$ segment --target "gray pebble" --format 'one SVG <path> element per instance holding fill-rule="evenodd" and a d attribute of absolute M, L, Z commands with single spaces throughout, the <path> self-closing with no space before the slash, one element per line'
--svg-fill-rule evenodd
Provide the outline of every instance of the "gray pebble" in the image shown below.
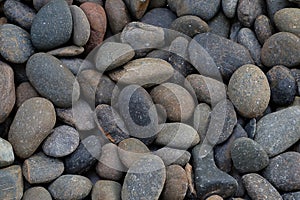
<path fill-rule="evenodd" d="M 157 150 L 152 153 L 160 157 L 163 161 L 165 165 L 166 166 L 173 165 L 173 164 L 182 166 L 183 167 L 189 162 L 191 155 L 188 151 L 177 149 L 167 147 L 163 147 L 163 148 Z"/>
<path fill-rule="evenodd" d="M 254 28 L 256 36 L 260 43 L 261 44 L 263 45 L 268 38 L 271 37 L 274 31 L 273 29 L 274 29 L 271 23 L 269 18 L 268 17 L 264 15 L 261 15 L 257 17 L 254 23 Z"/>
<path fill-rule="evenodd" d="M 14 161 L 15 158 L 14 155 L 13 149 L 11 144 L 7 141 L 1 138 L 0 139 L 0 166 L 1 168 L 4 167 L 11 165 Z"/>
<path fill-rule="evenodd" d="M 229 18 L 233 18 L 235 16 L 236 10 L 238 4 L 238 0 L 222 0 L 222 8 L 225 15 Z"/>
<path fill-rule="evenodd" d="M 21 199 L 23 195 L 23 191 L 24 187 L 23 182 L 23 178 L 21 168 L 19 165 L 13 165 L 11 166 L 6 168 L 0 169 L 0 178 L 1 176 L 0 183 L 0 199 L 4 199 L 4 200 L 8 199 L 21 200 Z"/>
<path fill-rule="evenodd" d="M 253 24 L 256 18 L 263 13 L 263 1 L 261 0 L 251 0 L 253 1 L 247 0 L 239 0 L 237 10 L 237 15 L 239 20 L 243 25 L 247 27 L 251 27 Z"/>
<path fill-rule="evenodd" d="M 122 187 L 120 183 L 108 180 L 99 180 L 101 181 L 97 181 L 93 187 L 91 194 L 92 200 L 99 200 L 101 197 L 101 200 L 121 200 L 121 191 Z"/>
<path fill-rule="evenodd" d="M 171 11 L 170 9 L 166 8 L 155 8 L 146 13 L 141 20 L 141 22 L 152 25 L 164 28 L 170 28 L 171 25 L 173 21 L 177 18 L 176 14 Z M 150 4 L 152 2 L 151 0 Z"/>
<path fill-rule="evenodd" d="M 82 10 L 82 9 L 75 5 L 71 5 L 70 7 L 71 15 L 72 13 L 73 25 L 73 35 L 72 39 L 73 43 L 74 44 L 78 46 L 84 46 L 87 42 L 90 36 L 90 25 L 88 20 L 85 14 Z"/>
<path fill-rule="evenodd" d="M 230 22 L 227 17 L 222 13 L 224 12 L 219 12 L 215 17 L 208 22 L 209 27 L 210 31 L 211 32 L 218 35 L 223 37 L 228 38 L 228 37 L 230 30 L 230 26 L 231 26 Z"/>
<path fill-rule="evenodd" d="M 40 199 L 47 200 L 52 200 L 52 198 L 50 194 L 45 188 L 38 186 L 34 187 L 33 187 L 26 190 L 24 194 L 22 199 L 25 200 L 42 200 Z"/>

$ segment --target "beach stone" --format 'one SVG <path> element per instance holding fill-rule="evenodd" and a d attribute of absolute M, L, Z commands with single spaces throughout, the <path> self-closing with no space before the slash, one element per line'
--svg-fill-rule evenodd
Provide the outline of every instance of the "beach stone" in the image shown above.
<path fill-rule="evenodd" d="M 164 28 L 170 28 L 171 25 L 173 21 L 177 18 L 176 14 L 171 11 L 170 9 L 161 7 L 157 7 L 159 8 L 155 8 L 145 13 L 145 15 L 141 18 L 141 22 L 155 26 L 156 26 Z M 149 2 L 152 3 L 152 1 Z"/>
<path fill-rule="evenodd" d="M 62 0 L 52 0 L 40 9 L 36 16 L 33 20 L 31 28 L 31 39 L 34 46 L 35 47 L 40 50 L 48 50 L 53 49 L 62 45 L 66 43 L 71 37 L 73 24 L 72 20 L 72 16 L 70 10 L 66 1 Z"/>
<path fill-rule="evenodd" d="M 106 180 L 99 180 L 101 181 L 97 181 L 95 185 L 93 187 L 91 194 L 92 200 L 121 200 L 121 193 L 122 187 L 120 183 L 114 181 Z"/>
<path fill-rule="evenodd" d="M 285 32 L 289 32 L 294 34 L 300 37 L 300 9 L 298 8 L 285 8 L 276 12 L 274 16 L 274 21 L 276 26 L 279 30 L 280 31 Z"/>
<path fill-rule="evenodd" d="M 296 94 L 297 87 L 295 79 L 291 71 L 287 68 L 283 66 L 274 66 L 266 74 L 270 85 L 271 91 L 271 99 L 273 103 L 280 106 L 289 105 L 293 102 Z"/>
<path fill-rule="evenodd" d="M 120 159 L 124 165 L 128 168 L 130 168 L 133 164 L 136 161 L 140 160 L 142 157 L 150 155 L 150 151 L 146 145 L 139 140 L 134 138 L 129 138 L 120 142 L 118 146 L 118 154 Z"/>
<path fill-rule="evenodd" d="M 209 197 L 205 200 L 223 200 L 223 198 L 221 196 L 217 195 L 213 195 Z"/>
<path fill-rule="evenodd" d="M 10 165 L 14 162 L 14 158 L 15 159 L 13 150 L 12 146 L 9 142 L 5 140 L 0 137 L 0 168 L 5 167 Z"/>
<path fill-rule="evenodd" d="M 35 89 L 33 87 L 29 82 L 22 82 L 16 89 L 16 106 L 19 107 L 27 100 L 34 97 L 38 97 L 39 96 Z"/>
<path fill-rule="evenodd" d="M 11 112 L 15 104 L 16 98 L 15 90 L 14 77 L 14 72 L 12 68 L 7 64 L 2 62 L 0 62 L 0 89 L 1 93 L 0 102 L 0 123 L 3 123 L 7 118 Z"/>
<path fill-rule="evenodd" d="M 9 20 L 10 21 L 19 26 L 27 30 L 30 30 L 34 17 L 35 19 L 36 12 L 35 10 L 19 1 L 13 0 L 6 0 L 3 6 L 3 10 L 5 15 Z"/>
<path fill-rule="evenodd" d="M 21 168 L 19 165 L 13 165 L 11 166 L 6 168 L 0 169 L 0 178 L 1 176 L 0 183 L 0 198 L 3 199 L 10 199 L 21 200 L 21 199 L 23 195 L 23 180 Z"/>
<path fill-rule="evenodd" d="M 278 189 L 285 192 L 297 191 L 300 187 L 300 168 L 299 164 L 300 160 L 300 153 L 296 152 L 285 152 L 271 159 L 269 165 L 265 168 L 263 172 L 263 176 L 272 184 Z"/>
<path fill-rule="evenodd" d="M 263 45 L 268 38 L 272 36 L 273 32 L 273 27 L 270 20 L 267 16 L 263 15 L 261 15 L 257 17 L 254 23 L 254 28 L 256 36 L 260 43 L 261 44 Z"/>
<path fill-rule="evenodd" d="M 137 0 L 124 0 L 125 3 L 132 16 L 138 20 L 142 18 L 146 11 L 150 2 L 150 0 L 145 0 L 141 1 Z"/>
<path fill-rule="evenodd" d="M 79 74 L 82 71 L 88 69 L 94 69 L 94 63 L 93 65 L 90 61 L 79 58 L 60 58 L 60 61 L 75 75 Z"/>
<path fill-rule="evenodd" d="M 299 140 L 300 136 L 299 131 L 300 125 L 296 119 L 300 116 L 300 106 L 292 106 L 270 114 L 268 114 L 258 121 L 257 125 L 257 129 L 255 137 L 255 141 L 259 143 L 263 147 L 270 157 L 277 155 L 283 152 L 290 147 Z M 284 132 L 286 134 L 281 134 Z"/>
<path fill-rule="evenodd" d="M 45 141 L 42 147 L 45 154 L 52 157 L 63 157 L 68 155 L 72 153 L 78 147 L 79 143 L 79 134 L 75 128 L 65 125 L 61 125 L 63 126 L 59 126 L 54 129 L 52 134 L 48 136 L 48 137 Z"/>
<path fill-rule="evenodd" d="M 84 131 L 91 130 L 96 127 L 96 124 L 94 120 L 94 112 L 91 107 L 89 103 L 81 99 L 75 102 L 74 101 L 72 108 L 63 112 L 62 111 L 62 116 L 65 121 L 70 122 L 69 125 L 76 127 L 77 130 L 80 131 Z"/>
<path fill-rule="evenodd" d="M 237 38 L 238 32 L 241 31 L 239 30 L 243 28 L 242 24 L 238 20 L 234 20 L 234 21 L 231 26 L 230 30 L 229 39 L 234 42 L 237 42 Z"/>
<path fill-rule="evenodd" d="M 300 198 L 300 192 L 292 192 L 290 193 L 286 193 L 282 195 L 283 200 L 296 200 Z"/>
<path fill-rule="evenodd" d="M 60 48 L 49 51 L 47 53 L 54 56 L 61 57 L 70 57 L 79 55 L 83 53 L 84 52 L 84 48 L 83 47 L 79 47 L 74 45 L 70 46 L 67 46 Z"/>
<path fill-rule="evenodd" d="M 94 166 L 101 155 L 101 145 L 100 136 L 90 135 L 81 141 L 79 145 L 75 151 L 71 154 L 65 157 L 65 163 L 64 161 L 65 166 L 65 170 L 67 173 L 76 174 L 82 174 L 90 170 Z"/>
<path fill-rule="evenodd" d="M 261 56 L 261 60 L 264 65 L 268 67 L 271 67 L 277 65 L 283 65 L 290 68 L 293 67 L 298 66 L 300 63 L 300 38 L 295 35 L 291 33 L 285 32 L 280 32 L 271 36 L 264 44 L 262 48 Z"/>
<path fill-rule="evenodd" d="M 189 162 L 191 155 L 188 151 L 172 148 L 167 147 L 163 147 L 153 152 L 153 154 L 154 154 L 160 157 L 163 161 L 165 165 L 166 166 L 175 165 L 179 165 L 183 167 Z"/>
<path fill-rule="evenodd" d="M 229 197 L 233 195 L 237 188 L 237 182 L 234 178 L 222 171 L 217 168 L 214 161 L 214 156 L 212 151 L 204 157 L 200 156 L 201 145 L 196 145 L 198 146 L 194 147 L 192 152 L 193 160 L 194 175 L 195 175 L 194 182 L 198 197 L 203 200 L 212 195 L 218 195 L 224 198 Z"/>
<path fill-rule="evenodd" d="M 158 200 L 161 193 L 163 189 L 166 178 L 166 170 L 163 162 L 158 156 L 152 155 L 147 155 L 134 162 L 126 174 L 122 188 L 121 196 L 122 200 L 139 199 L 143 198 L 148 199 Z"/>
<path fill-rule="evenodd" d="M 44 154 L 43 153 L 39 153 L 32 156 L 25 160 L 22 167 L 22 171 L 25 178 L 30 184 L 33 184 L 48 183 L 57 178 L 62 174 L 64 170 L 64 166 L 63 162 L 55 158 L 48 157 Z"/>
<path fill-rule="evenodd" d="M 222 0 L 222 7 L 223 11 L 226 16 L 227 17 L 229 18 L 233 18 L 235 16 L 237 7 L 238 5 L 238 0 Z"/>
<path fill-rule="evenodd" d="M 8 141 L 12 144 L 15 153 L 18 157 L 23 158 L 27 158 L 31 156 L 36 150 L 42 142 L 50 133 L 55 124 L 56 120 L 56 116 L 55 111 L 53 104 L 49 101 L 43 98 L 36 97 L 30 99 L 26 101 L 20 106 L 12 123 L 10 129 L 8 136 Z"/>
<path fill-rule="evenodd" d="M 194 113 L 194 117 L 193 126 L 198 133 L 200 137 L 200 143 L 202 143 L 203 142 L 207 132 L 208 127 L 210 120 L 210 116 L 211 110 L 210 106 L 204 103 L 200 103 L 200 104 L 196 106 Z"/>
<path fill-rule="evenodd" d="M 163 191 L 162 190 L 161 198 L 165 200 L 175 200 L 173 199 L 179 200 L 183 200 L 185 196 L 188 189 L 188 181 L 187 176 L 185 171 L 181 166 L 177 165 L 173 165 L 166 167 L 166 180 Z"/>
<path fill-rule="evenodd" d="M 106 104 L 110 105 L 112 102 L 112 98 L 116 96 L 118 96 L 119 90 L 115 83 L 108 77 L 104 75 L 102 75 L 100 80 L 99 81 L 96 91 L 96 95 L 95 99 L 96 105 L 102 104 Z"/>
<path fill-rule="evenodd" d="M 34 0 L 32 1 L 33 7 L 34 7 L 36 11 L 38 11 L 44 6 L 52 0 Z M 73 1 L 74 0 L 65 0 L 69 6 L 72 5 Z"/>
<path fill-rule="evenodd" d="M 220 72 L 225 80 L 229 80 L 234 71 L 235 71 L 241 66 L 247 64 L 253 64 L 253 60 L 248 50 L 243 46 L 225 38 L 211 33 L 203 33 L 195 36 L 194 39 L 197 42 L 206 50 L 213 59 Z"/>
<path fill-rule="evenodd" d="M 102 45 L 101 46 L 97 52 L 96 57 L 96 68 L 101 72 L 102 72 L 114 69 L 121 66 L 125 64 L 133 58 L 135 54 L 134 50 L 130 45 L 121 43 L 111 42 L 107 42 Z"/>
<path fill-rule="evenodd" d="M 285 8 L 289 7 L 293 7 L 293 4 L 288 0 L 266 0 L 268 15 L 272 21 L 273 23 L 274 19 L 274 14 L 278 11 Z"/>
<path fill-rule="evenodd" d="M 219 12 L 215 17 L 208 22 L 208 24 L 210 32 L 226 38 L 228 38 L 230 30 L 230 26 L 231 26 L 230 22 L 227 17 L 222 13 L 224 12 Z"/>
<path fill-rule="evenodd" d="M 56 58 L 55 57 L 45 53 L 38 53 L 31 56 L 26 65 L 26 73 L 30 82 L 39 93 L 43 96 L 51 100 L 56 106 L 63 107 L 70 107 L 73 101 L 77 101 L 79 97 L 79 86 L 77 81 L 71 71 L 64 66 L 61 61 Z"/>
<path fill-rule="evenodd" d="M 99 124 L 104 131 L 107 135 L 105 136 L 112 142 L 117 144 L 123 140 L 127 138 L 129 138 L 129 134 L 122 118 L 121 117 L 114 108 L 108 105 L 104 104 L 99 104 L 95 109 L 95 111 Z"/>
<path fill-rule="evenodd" d="M 247 125 L 246 123 L 245 130 L 246 131 L 249 138 L 254 139 L 256 132 L 257 122 L 255 118 L 252 118 L 249 122 Z"/>
<path fill-rule="evenodd" d="M 121 32 L 126 25 L 131 22 L 131 18 L 128 10 L 123 0 L 108 0 L 106 1 L 105 2 L 105 9 L 107 16 L 108 22 L 113 34 L 117 34 L 117 33 Z"/>
<path fill-rule="evenodd" d="M 237 9 L 237 13 L 238 19 L 244 26 L 248 27 L 252 26 L 256 18 L 263 13 L 263 1 L 261 0 L 252 0 L 254 1 L 246 0 L 240 0 L 238 3 Z"/>
<path fill-rule="evenodd" d="M 268 181 L 258 174 L 252 173 L 251 173 L 243 176 L 242 179 L 243 183 L 248 194 L 253 200 L 268 199 L 276 199 L 280 200 L 282 199 L 279 193 Z"/>
<path fill-rule="evenodd" d="M 52 198 L 50 194 L 44 187 L 36 186 L 37 187 L 33 187 L 26 190 L 24 194 L 22 199 L 25 200 L 42 200 L 40 199 L 47 200 L 52 200 Z"/>
<path fill-rule="evenodd" d="M 77 175 L 64 175 L 62 176 L 61 176 L 52 183 L 48 188 L 48 189 L 50 193 L 54 199 L 64 199 L 68 200 L 72 199 L 77 200 L 84 199 L 90 192 L 92 188 L 92 184 L 90 180 L 87 178 L 83 176 Z"/>
<path fill-rule="evenodd" d="M 34 49 L 31 42 L 29 33 L 27 32 L 23 29 L 15 25 L 11 24 L 5 24 L 0 26 L 0 40 L 1 42 L 0 53 L 7 61 L 20 64 L 26 62 L 30 56 L 34 53 Z"/>

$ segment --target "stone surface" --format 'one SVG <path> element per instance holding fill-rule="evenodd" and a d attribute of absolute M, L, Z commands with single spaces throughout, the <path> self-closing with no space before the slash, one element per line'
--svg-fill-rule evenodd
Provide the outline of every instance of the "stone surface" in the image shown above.
<path fill-rule="evenodd" d="M 5 140 L 0 137 L 0 167 L 5 167 L 10 165 L 14 162 L 14 158 L 15 159 L 13 150 L 12 146 L 9 142 Z"/>
<path fill-rule="evenodd" d="M 210 120 L 210 116 L 211 110 L 210 106 L 204 103 L 200 103 L 200 104 L 196 106 L 194 113 L 194 120 L 193 126 L 197 131 L 200 137 L 200 143 L 202 143 L 203 142 L 207 132 L 208 127 Z"/>
<path fill-rule="evenodd" d="M 20 106 L 12 123 L 8 136 L 8 140 L 12 145 L 14 149 L 15 154 L 21 158 L 27 158 L 31 156 L 36 150 L 42 142 L 50 133 L 56 122 L 56 117 L 54 108 L 53 104 L 49 101 L 43 98 L 35 97 L 37 98 L 32 98 L 26 101 Z"/>
<path fill-rule="evenodd" d="M 90 36 L 90 25 L 88 20 L 85 14 L 82 9 L 75 5 L 71 5 L 70 7 L 71 15 L 72 13 L 73 25 L 73 35 L 72 40 L 75 45 L 79 46 L 83 46 L 87 43 Z"/>
<path fill-rule="evenodd" d="M 238 0 L 222 0 L 222 8 L 224 13 L 228 18 L 232 18 L 234 17 L 236 13 L 236 9 L 238 4 Z"/>
<path fill-rule="evenodd" d="M 101 181 L 97 181 L 95 185 L 93 187 L 91 194 L 92 200 L 121 200 L 121 191 L 122 187 L 120 183 L 112 181 L 106 180 L 99 180 Z"/>
<path fill-rule="evenodd" d="M 141 22 L 152 25 L 164 28 L 170 28 L 170 27 L 172 23 L 177 17 L 170 9 L 161 7 L 157 7 L 159 8 L 155 8 L 145 13 L 145 14 L 142 19 L 141 17 Z M 150 3 L 152 2 L 151 0 Z"/>
<path fill-rule="evenodd" d="M 286 193 L 282 195 L 283 200 L 296 200 L 300 198 L 300 192 L 292 192 L 290 193 Z"/>
<path fill-rule="evenodd" d="M 38 11 L 44 6 L 52 0 L 33 0 L 32 2 L 33 6 L 35 9 L 36 10 Z M 69 4 L 67 5 L 72 5 L 73 1 L 74 0 L 64 0 Z"/>
<path fill-rule="evenodd" d="M 283 152 L 290 147 L 299 140 L 300 136 L 299 132 L 300 124 L 297 120 L 300 114 L 300 106 L 294 106 L 269 114 L 268 114 L 258 121 L 257 125 L 257 129 L 255 137 L 255 141 L 259 143 L 263 147 L 270 157 L 272 157 Z M 286 134 L 281 134 L 284 132 Z"/>
<path fill-rule="evenodd" d="M 263 1 L 259 0 L 255 0 L 251 1 L 247 0 L 241 0 L 238 2 L 237 11 L 237 15 L 239 20 L 244 26 L 248 27 L 252 26 L 256 18 L 263 13 Z"/>
<path fill-rule="evenodd" d="M 81 59 L 82 58 L 60 58 L 60 61 L 75 75 L 79 74 L 79 72 L 80 72 L 87 69 L 93 69 L 94 67 L 94 66 L 90 61 Z"/>
<path fill-rule="evenodd" d="M 43 96 L 51 100 L 56 106 L 63 107 L 70 107 L 79 97 L 79 86 L 77 81 L 72 73 L 55 57 L 45 53 L 37 53 L 32 56 L 28 61 L 26 67 L 26 73 L 31 83 L 38 92 Z"/>
<path fill-rule="evenodd" d="M 145 0 L 141 1 L 137 0 L 124 0 L 125 3 L 132 16 L 138 20 L 142 18 L 147 9 L 150 2 L 150 0 Z"/>
<path fill-rule="evenodd" d="M 261 15 L 257 17 L 254 23 L 254 28 L 257 38 L 262 45 L 263 45 L 268 38 L 272 36 L 273 32 L 273 28 L 271 24 L 270 20 L 267 16 L 263 15 Z"/>
<path fill-rule="evenodd" d="M 74 126 L 75 126 L 77 130 L 81 131 L 91 130 L 96 127 L 96 125 L 94 119 L 94 113 L 89 103 L 83 100 L 78 100 L 80 101 L 74 102 L 72 107 L 69 111 L 69 114 L 71 114 L 72 121 L 74 122 Z M 93 101 L 92 101 L 93 103 L 95 102 Z M 64 118 L 67 119 L 69 118 Z"/>
<path fill-rule="evenodd" d="M 24 194 L 22 199 L 25 200 L 42 200 L 40 199 L 47 200 L 52 200 L 52 198 L 50 194 L 45 188 L 38 186 L 34 187 L 33 187 L 26 190 Z"/>
<path fill-rule="evenodd" d="M 84 52 L 84 48 L 83 47 L 79 47 L 74 45 L 70 46 L 67 46 L 52 50 L 47 52 L 48 54 L 59 57 L 71 57 L 79 55 L 83 53 Z"/>
<path fill-rule="evenodd" d="M 280 31 L 284 32 L 288 32 L 293 33 L 299 37 L 300 37 L 300 9 L 298 8 L 285 8 L 276 12 L 274 16 L 274 21 L 276 26 Z"/>
<path fill-rule="evenodd" d="M 154 154 L 160 157 L 163 161 L 165 165 L 165 166 L 174 165 L 179 165 L 183 167 L 189 162 L 191 155 L 188 151 L 172 148 L 167 147 L 163 147 L 153 152 L 153 154 Z"/>
<path fill-rule="evenodd" d="M 16 106 L 19 107 L 27 100 L 34 97 L 38 97 L 39 96 L 35 89 L 33 87 L 29 82 L 22 82 L 16 89 Z"/>
<path fill-rule="evenodd" d="M 291 7 L 292 7 L 292 3 L 287 0 L 266 0 L 267 8 L 268 15 L 273 22 L 274 20 L 274 14 L 278 11 L 284 8 Z"/>
<path fill-rule="evenodd" d="M 19 165 L 13 165 L 11 166 L 6 168 L 0 169 L 0 199 L 10 199 L 21 200 L 21 199 L 23 195 L 23 180 L 21 168 Z"/>
<path fill-rule="evenodd" d="M 77 199 L 75 200 L 84 199 L 89 194 L 92 188 L 92 184 L 90 180 L 88 178 L 78 175 L 63 175 L 57 179 L 50 185 L 48 189 L 50 193 L 54 199 Z"/>
<path fill-rule="evenodd" d="M 228 37 L 230 30 L 231 25 L 229 19 L 222 13 L 224 12 L 219 12 L 215 17 L 208 22 L 209 28 L 211 33 L 213 33 L 223 37 L 228 38 Z"/>
<path fill-rule="evenodd" d="M 112 102 L 112 98 L 116 96 L 118 96 L 119 90 L 117 85 L 108 77 L 104 75 L 102 75 L 100 80 L 99 81 L 96 91 L 96 98 L 95 96 L 96 105 L 102 104 L 106 104 L 110 105 Z"/>

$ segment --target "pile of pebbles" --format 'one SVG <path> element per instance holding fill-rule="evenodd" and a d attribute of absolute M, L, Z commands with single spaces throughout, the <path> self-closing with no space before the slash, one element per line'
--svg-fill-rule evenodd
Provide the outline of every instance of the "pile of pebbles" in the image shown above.
<path fill-rule="evenodd" d="M 190 199 L 211 200 L 300 200 L 300 0 L 198 0 L 47 0 L 1 0 L 0 16 L 0 200 L 33 200 L 77 200 L 81 199 L 104 200 L 159 200 L 186 200 Z"/>

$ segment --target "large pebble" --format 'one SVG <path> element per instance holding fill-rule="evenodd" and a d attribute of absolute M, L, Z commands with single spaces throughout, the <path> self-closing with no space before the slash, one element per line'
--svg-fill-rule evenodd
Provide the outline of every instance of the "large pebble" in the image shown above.
<path fill-rule="evenodd" d="M 1 26 L 0 31 L 0 42 L 1 40 L 0 54 L 8 61 L 14 63 L 23 63 L 27 61 L 30 56 L 34 53 L 34 49 L 31 42 L 29 33 L 27 32 L 23 29 L 15 25 L 11 24 L 5 24 Z"/>
<path fill-rule="evenodd" d="M 17 200 L 21 200 L 21 199 L 23 195 L 23 180 L 21 168 L 19 165 L 13 165 L 11 166 L 6 168 L 0 169 L 0 178 L 1 176 L 0 183 L 0 199 L 7 200 L 12 199 Z"/>
<path fill-rule="evenodd" d="M 15 159 L 13 150 L 12 146 L 9 142 L 5 140 L 0 137 L 0 168 L 3 167 L 5 167 L 10 165 L 14 162 L 14 158 Z"/>
<path fill-rule="evenodd" d="M 121 191 L 122 187 L 120 183 L 108 180 L 99 180 L 101 181 L 97 181 L 93 187 L 91 195 L 92 199 L 93 200 L 121 200 Z"/>
<path fill-rule="evenodd" d="M 254 65 L 244 65 L 235 71 L 230 80 L 228 86 L 228 95 L 230 99 L 240 114 L 245 117 L 250 118 L 256 117 L 262 115 L 266 109 L 269 103 L 271 94 L 270 89 L 267 78 L 261 69 Z"/>
<path fill-rule="evenodd" d="M 42 142 L 50 133 L 55 124 L 56 120 L 56 116 L 55 111 L 53 104 L 49 101 L 43 98 L 35 97 L 37 98 L 32 98 L 24 102 L 19 108 L 12 124 L 8 135 L 8 139 L 12 145 L 17 156 L 21 158 L 27 158 L 31 156 L 39 146 Z"/>
<path fill-rule="evenodd" d="M 19 107 L 27 100 L 34 97 L 38 97 L 39 96 L 35 89 L 33 87 L 29 82 L 22 82 L 16 89 L 16 106 Z"/>
<path fill-rule="evenodd" d="M 147 156 L 143 157 L 132 164 L 128 171 L 126 175 L 123 183 L 121 196 L 122 200 L 141 199 L 147 199 L 158 200 L 161 193 L 163 189 L 166 178 L 166 170 L 163 162 L 158 156 L 152 155 Z"/>
<path fill-rule="evenodd" d="M 255 21 L 254 26 L 255 33 L 259 42 L 263 45 L 268 38 L 272 36 L 273 32 L 273 28 L 271 24 L 270 20 L 267 16 L 263 15 L 261 15 L 257 17 Z"/>
<path fill-rule="evenodd" d="M 236 13 L 236 9 L 238 4 L 238 0 L 222 0 L 222 7 L 223 11 L 226 16 L 226 17 L 231 18 L 233 18 L 234 17 Z"/>
<path fill-rule="evenodd" d="M 182 166 L 183 167 L 188 163 L 191 157 L 191 155 L 188 151 L 172 148 L 167 147 L 163 147 L 153 152 L 153 154 L 154 154 L 160 157 L 163 161 L 165 165 L 166 166 L 173 165 L 173 164 Z"/>
<path fill-rule="evenodd" d="M 255 141 L 259 143 L 263 147 L 270 157 L 272 157 L 283 152 L 290 147 L 300 139 L 300 124 L 299 120 L 297 120 L 300 116 L 300 106 L 294 106 L 269 114 L 268 114 L 258 121 L 257 125 L 257 129 L 255 137 Z"/>
<path fill-rule="evenodd" d="M 280 31 L 284 32 L 288 32 L 293 33 L 299 37 L 300 37 L 300 9 L 298 8 L 285 8 L 276 12 L 274 16 L 274 21 L 276 26 Z"/>
<path fill-rule="evenodd" d="M 25 200 L 42 200 L 40 199 L 47 200 L 52 200 L 52 198 L 49 192 L 43 187 L 37 186 L 38 187 L 34 187 L 30 188 L 27 190 L 25 192 L 22 199 Z"/>
<path fill-rule="evenodd" d="M 291 0 L 266 0 L 267 9 L 268 13 L 268 15 L 273 23 L 274 19 L 274 14 L 278 11 L 285 8 L 289 7 L 293 7 L 293 4 L 289 1 Z"/>
<path fill-rule="evenodd" d="M 72 20 L 72 16 L 68 5 L 65 0 L 52 0 L 40 9 L 33 21 L 31 28 L 31 36 L 32 42 L 35 47 L 40 50 L 49 50 L 64 44 L 71 38 L 73 24 Z"/>
<path fill-rule="evenodd" d="M 247 0 L 239 0 L 237 10 L 237 15 L 239 20 L 244 26 L 248 27 L 252 26 L 252 25 L 257 17 L 263 13 L 263 1 L 259 0 L 251 0 L 253 1 Z"/>
<path fill-rule="evenodd" d="M 152 25 L 164 28 L 170 28 L 170 27 L 172 23 L 177 17 L 170 9 L 161 7 L 163 8 L 156 8 L 151 10 L 145 14 L 141 20 L 141 22 Z M 150 4 L 152 2 L 151 0 Z"/>
<path fill-rule="evenodd" d="M 132 16 L 136 18 L 137 19 L 141 19 L 145 13 L 147 9 L 150 2 L 150 0 L 142 0 L 144 1 L 136 0 L 124 0 L 124 1 Z"/>
<path fill-rule="evenodd" d="M 45 53 L 37 53 L 32 56 L 28 61 L 26 67 L 26 73 L 31 83 L 38 92 L 43 96 L 51 100 L 56 106 L 63 107 L 70 107 L 79 97 L 79 88 L 78 83 L 71 71 L 64 66 L 61 61 L 56 58 L 55 57 Z"/>

